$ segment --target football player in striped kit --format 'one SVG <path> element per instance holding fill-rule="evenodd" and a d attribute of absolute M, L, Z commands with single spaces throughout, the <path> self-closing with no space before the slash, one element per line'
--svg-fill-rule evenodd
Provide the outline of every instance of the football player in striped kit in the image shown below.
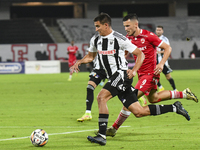
<path fill-rule="evenodd" d="M 109 114 L 107 105 L 107 101 L 116 96 L 118 96 L 121 101 L 125 107 L 131 111 L 136 117 L 141 117 L 151 115 L 158 115 L 163 114 L 168 112 L 172 112 L 181 111 L 179 113 L 189 120 L 190 118 L 186 110 L 185 111 L 181 105 L 149 105 L 142 107 L 138 101 L 137 96 L 138 90 L 132 87 L 132 79 L 136 74 L 136 73 L 141 66 L 145 57 L 142 51 L 133 44 L 126 37 L 119 33 L 113 30 L 111 26 L 111 19 L 109 15 L 104 13 L 102 13 L 94 19 L 94 23 L 97 33 L 91 38 L 89 52 L 84 58 L 78 61 L 75 65 L 70 68 L 71 71 L 79 71 L 79 67 L 82 63 L 84 64 L 92 61 L 97 56 L 96 64 L 98 69 L 103 69 L 108 79 L 108 81 L 98 95 L 97 98 L 99 110 L 99 121 L 98 119 L 99 127 L 99 131 L 97 136 L 88 136 L 87 139 L 92 142 L 102 145 L 106 145 L 106 133 Z M 135 66 L 129 71 L 125 57 L 125 50 L 137 57 Z M 179 101 L 175 103 L 180 103 Z"/>
<path fill-rule="evenodd" d="M 165 63 L 162 71 L 166 78 L 168 80 L 174 91 L 177 91 L 175 84 L 174 79 L 172 78 L 170 73 L 173 71 L 170 67 L 168 61 L 168 59 Z M 156 34 L 161 40 L 170 45 L 168 38 L 162 34 L 164 33 L 163 26 L 160 26 L 160 25 L 156 27 Z M 163 49 L 157 47 L 157 64 L 159 64 L 162 59 L 164 53 Z M 164 87 L 161 85 L 160 80 L 157 84 L 159 89 L 159 92 L 164 90 Z"/>

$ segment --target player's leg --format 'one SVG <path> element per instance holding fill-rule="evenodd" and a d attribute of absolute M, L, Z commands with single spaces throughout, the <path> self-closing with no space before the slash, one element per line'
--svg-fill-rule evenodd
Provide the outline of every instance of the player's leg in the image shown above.
<path fill-rule="evenodd" d="M 157 84 L 158 86 L 158 90 L 159 92 L 164 90 L 164 87 L 161 85 L 160 80 L 159 80 Z M 157 54 L 157 64 L 159 64 L 162 59 L 162 56 Z M 163 69 L 164 71 L 164 66 Z M 162 70 L 162 72 L 163 72 L 163 71 Z"/>
<path fill-rule="evenodd" d="M 187 88 L 183 91 L 171 91 L 165 90 L 157 93 L 157 90 L 156 89 L 152 89 L 148 96 L 147 97 L 150 103 L 155 103 L 166 100 L 177 99 L 183 99 L 192 100 L 196 102 L 198 102 L 198 100 L 194 93 L 192 93 L 192 91 L 188 88 Z"/>
<path fill-rule="evenodd" d="M 138 101 L 134 101 L 128 108 L 128 109 L 123 109 L 120 114 L 121 116 L 125 115 L 125 114 L 129 116 L 130 115 L 130 111 L 137 117 L 142 117 L 150 115 L 155 115 L 153 116 L 159 115 L 170 112 L 176 112 L 176 113 L 181 115 L 185 117 L 189 122 L 190 118 L 190 117 L 185 109 L 182 107 L 180 102 L 178 102 L 178 101 L 171 105 L 149 105 L 142 107 L 139 103 Z M 112 137 L 116 135 L 117 129 L 118 131 L 119 126 L 116 126 L 116 121 L 111 127 L 107 129 L 106 135 L 108 136 L 112 136 Z M 136 99 L 136 93 L 134 96 L 131 92 L 130 94 L 126 94 L 125 100 L 130 101 Z M 129 109 L 129 111 L 127 110 Z"/>
<path fill-rule="evenodd" d="M 174 91 L 176 91 L 177 90 L 175 84 L 174 79 L 172 78 L 170 73 L 173 71 L 170 67 L 168 63 L 168 61 L 167 61 L 164 66 L 163 69 L 163 71 L 162 71 L 165 75 L 166 79 L 168 80 Z"/>
<path fill-rule="evenodd" d="M 172 78 L 170 73 L 169 73 L 165 75 L 166 79 L 168 80 L 174 91 L 177 91 L 175 84 L 174 79 Z"/>
<path fill-rule="evenodd" d="M 158 90 L 159 92 L 164 90 L 164 87 L 161 85 L 160 80 L 159 80 L 157 84 L 158 86 Z"/>
<path fill-rule="evenodd" d="M 169 105 L 148 105 L 143 107 L 139 104 L 136 102 L 130 105 L 128 108 L 134 115 L 138 118 L 151 115 L 155 116 L 164 114 L 170 112 L 176 112 L 176 113 L 181 115 L 185 117 L 189 122 L 190 118 L 190 117 L 187 111 L 183 108 L 181 103 L 178 101 L 173 104 Z"/>
<path fill-rule="evenodd" d="M 70 70 L 70 74 L 68 80 L 69 81 L 73 80 L 72 79 L 72 74 L 73 74 L 72 70 Z M 72 65 L 73 67 L 73 63 L 69 61 L 68 62 L 69 69 Z"/>
<path fill-rule="evenodd" d="M 86 109 L 85 113 L 82 117 L 77 119 L 77 121 L 81 122 L 83 121 L 90 120 L 92 119 L 91 110 L 94 98 L 94 91 L 97 85 L 101 82 L 102 78 L 104 79 L 106 76 L 106 74 L 102 71 L 97 70 L 93 70 L 90 74 L 89 76 L 90 78 L 88 82 L 87 88 L 86 103 Z"/>
<path fill-rule="evenodd" d="M 184 96 L 187 99 L 191 99 L 197 102 L 198 102 L 198 100 L 194 94 L 195 93 L 192 93 L 190 89 L 187 88 L 187 89 L 182 92 L 174 91 L 162 91 L 158 93 L 157 94 L 157 89 L 156 82 L 159 80 L 149 76 L 142 76 L 144 77 L 140 77 L 138 82 L 135 87 L 136 89 L 140 89 L 138 91 L 138 97 L 140 97 L 145 93 L 150 103 L 156 103 L 161 101 L 162 100 L 167 100 L 171 99 L 180 98 Z M 118 117 L 112 126 L 112 127 L 107 130 L 107 135 L 112 136 L 113 136 L 117 133 L 116 132 L 118 129 L 129 116 L 130 114 L 129 110 L 124 107 L 123 108 L 118 116 Z"/>
<path fill-rule="evenodd" d="M 125 81 L 127 85 L 130 85 L 132 82 L 132 78 L 131 80 L 127 78 L 126 73 L 127 72 L 123 72 L 119 71 L 121 72 L 116 72 L 109 80 L 105 85 L 98 95 L 97 98 L 99 110 L 99 131 L 96 137 L 89 136 L 87 137 L 89 141 L 100 144 L 101 145 L 105 145 L 106 143 L 106 134 L 108 119 L 109 114 L 107 105 L 107 101 L 113 97 L 114 97 L 119 94 L 119 93 L 123 91 L 124 88 L 122 87 L 125 85 Z M 124 76 L 120 75 L 123 73 L 124 73 Z M 124 77 L 124 79 L 121 78 Z"/>
<path fill-rule="evenodd" d="M 113 130 L 118 130 L 119 128 L 123 123 L 124 121 L 125 123 L 125 120 L 129 117 L 131 113 L 127 108 L 123 106 L 123 107 L 114 123 L 113 124 L 111 128 L 115 129 Z M 143 96 L 145 94 L 141 91 L 138 91 L 137 97 L 139 98 Z M 110 133 L 105 133 L 108 134 L 112 134 L 109 136 L 113 136 L 112 132 Z M 121 98 L 119 97 L 119 99 L 123 99 Z"/>
<path fill-rule="evenodd" d="M 147 95 L 146 95 L 148 99 L 150 103 L 155 103 L 166 100 L 175 99 L 180 99 L 195 100 L 193 101 L 198 102 L 198 100 L 194 93 L 188 88 L 183 91 L 171 91 L 165 90 L 157 93 L 157 82 L 160 79 L 153 75 L 146 76 L 148 75 L 144 75 L 141 79 L 142 82 L 139 80 L 135 87 L 141 91 L 142 91 L 146 94 L 146 91 L 150 93 Z"/>
<path fill-rule="evenodd" d="M 68 61 L 68 64 L 69 68 L 75 64 L 76 62 L 76 60 L 72 60 L 74 61 Z M 72 76 L 74 72 L 71 70 L 70 69 L 70 74 L 68 80 L 69 81 L 71 81 L 72 80 Z"/>
<path fill-rule="evenodd" d="M 77 119 L 78 123 L 79 122 L 90 120 L 92 119 L 91 110 L 94 98 L 94 91 L 96 87 L 97 86 L 95 82 L 91 81 L 88 81 L 87 89 L 86 100 L 86 109 L 85 113 L 82 117 Z"/>
<path fill-rule="evenodd" d="M 88 136 L 87 139 L 92 142 L 102 145 L 105 145 L 106 143 L 106 132 L 108 121 L 109 113 L 107 105 L 107 101 L 112 98 L 112 94 L 107 90 L 106 89 L 102 89 L 98 95 L 97 98 L 99 110 L 99 121 L 98 119 L 99 130 L 98 135 L 93 137 L 94 136 Z"/>
<path fill-rule="evenodd" d="M 147 78 L 150 76 L 139 76 L 139 79 L 136 85 L 135 86 L 136 89 L 138 89 L 137 97 L 139 98 L 143 96 L 144 94 L 148 95 L 148 90 L 150 93 L 150 85 L 152 84 L 151 81 L 153 79 L 149 78 L 151 79 Z M 108 135 L 110 131 L 110 136 L 114 136 L 113 133 L 113 131 L 116 131 L 130 115 L 131 114 L 129 110 L 125 107 L 123 107 L 119 114 L 117 119 L 115 121 L 111 128 L 110 127 L 108 131 L 107 129 L 107 133 Z M 119 96 L 118 96 L 120 100 L 123 99 Z"/>

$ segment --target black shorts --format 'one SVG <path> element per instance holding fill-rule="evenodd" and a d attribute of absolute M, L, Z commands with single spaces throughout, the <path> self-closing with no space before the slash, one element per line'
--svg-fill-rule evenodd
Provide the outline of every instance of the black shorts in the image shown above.
<path fill-rule="evenodd" d="M 89 81 L 93 81 L 97 86 L 101 81 L 102 80 L 107 78 L 106 75 L 105 70 L 101 69 L 99 70 L 92 70 L 89 76 L 90 77 Z"/>
<path fill-rule="evenodd" d="M 128 87 L 125 91 L 120 92 L 118 95 L 118 97 L 125 107 L 128 109 L 129 106 L 133 103 L 137 102 L 138 100 L 137 96 L 138 92 L 138 89 L 135 89 L 135 88 L 131 86 L 132 87 Z"/>
<path fill-rule="evenodd" d="M 162 71 L 164 75 L 165 73 L 165 75 L 168 74 L 173 71 L 169 66 L 165 65 L 164 66 Z"/>
<path fill-rule="evenodd" d="M 111 77 L 107 82 L 103 88 L 108 90 L 111 94 L 114 97 L 120 93 L 120 92 L 125 91 L 126 88 L 131 87 L 131 86 L 133 79 L 128 79 L 126 71 L 123 71 L 124 77 L 120 76 L 122 75 L 118 72 L 114 73 Z M 121 78 L 125 78 L 123 79 Z"/>
<path fill-rule="evenodd" d="M 123 78 L 122 75 L 118 72 L 117 72 L 114 74 L 112 76 L 107 82 L 103 88 L 107 90 L 111 93 L 112 97 L 115 97 L 117 95 L 120 100 L 127 109 L 133 103 L 137 101 L 138 101 L 137 96 L 137 94 L 138 90 L 132 87 L 132 83 L 133 79 L 128 79 L 126 71 L 123 71 Z"/>

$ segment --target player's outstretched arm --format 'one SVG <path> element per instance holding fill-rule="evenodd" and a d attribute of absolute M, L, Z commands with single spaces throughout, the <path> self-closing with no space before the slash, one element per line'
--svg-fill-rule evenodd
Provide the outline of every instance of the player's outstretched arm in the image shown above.
<path fill-rule="evenodd" d="M 70 66 L 70 71 L 75 72 L 79 72 L 80 71 L 79 67 L 81 64 L 85 64 L 93 61 L 96 56 L 97 53 L 95 52 L 90 52 L 86 55 L 84 56 L 86 57 L 84 57 L 80 60 L 75 63 L 71 68 Z"/>

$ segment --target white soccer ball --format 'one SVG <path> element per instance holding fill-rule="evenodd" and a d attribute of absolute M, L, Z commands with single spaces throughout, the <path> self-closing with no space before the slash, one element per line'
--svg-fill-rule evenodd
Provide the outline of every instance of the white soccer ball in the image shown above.
<path fill-rule="evenodd" d="M 48 134 L 42 129 L 37 129 L 33 131 L 30 137 L 30 139 L 33 145 L 36 146 L 42 147 L 43 146 L 47 144 L 48 140 Z"/>

